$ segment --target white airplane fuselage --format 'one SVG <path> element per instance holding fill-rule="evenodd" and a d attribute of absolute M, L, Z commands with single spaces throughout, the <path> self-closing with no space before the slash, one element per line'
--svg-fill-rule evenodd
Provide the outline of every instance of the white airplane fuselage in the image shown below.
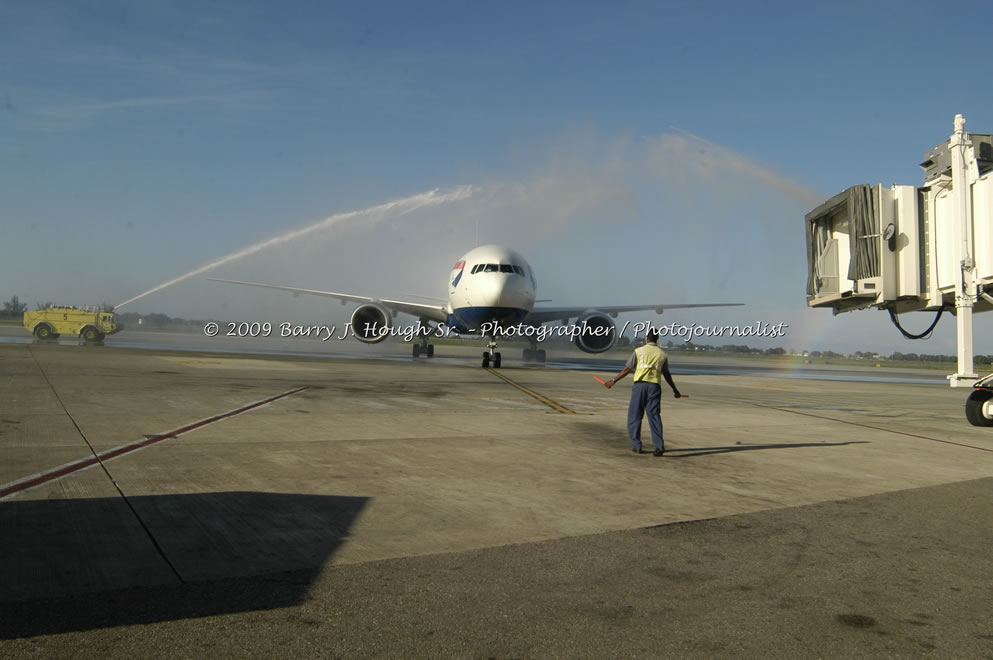
<path fill-rule="evenodd" d="M 461 333 L 478 332 L 487 324 L 505 326 L 521 324 L 534 307 L 537 286 L 534 272 L 528 263 L 519 253 L 504 246 L 484 245 L 471 250 L 456 262 L 448 281 L 448 326 Z"/>

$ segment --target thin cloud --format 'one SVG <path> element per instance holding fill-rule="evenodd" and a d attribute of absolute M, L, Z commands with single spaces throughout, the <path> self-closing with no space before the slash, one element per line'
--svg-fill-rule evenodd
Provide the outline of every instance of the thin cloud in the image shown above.
<path fill-rule="evenodd" d="M 24 130 L 58 131 L 73 130 L 83 128 L 105 117 L 130 112 L 139 112 L 183 106 L 214 106 L 225 110 L 242 111 L 267 107 L 270 97 L 262 92 L 244 92 L 225 94 L 158 96 L 144 96 L 106 101 L 81 100 L 59 94 L 55 95 L 35 90 L 22 90 L 24 96 L 30 100 L 19 102 L 12 110 L 7 108 L 13 119 L 12 126 Z M 33 95 L 47 97 L 45 101 L 30 99 Z"/>
<path fill-rule="evenodd" d="M 38 115 L 59 118 L 86 118 L 113 111 L 167 106 L 205 104 L 213 104 L 229 106 L 234 105 L 243 105 L 260 96 L 247 94 L 229 94 L 225 95 L 202 95 L 167 97 L 143 97 L 96 103 L 86 103 L 44 107 L 34 111 Z"/>
<path fill-rule="evenodd" d="M 58 50 L 47 55 L 61 69 L 80 69 L 104 72 L 121 72 L 163 82 L 183 83 L 193 85 L 213 85 L 226 86 L 287 77 L 287 67 L 280 64 L 266 63 L 239 58 L 221 56 L 199 51 L 192 46 L 166 43 L 159 45 L 156 53 L 144 51 L 140 54 L 124 48 L 116 48 L 104 45 L 81 45 L 71 50 Z"/>

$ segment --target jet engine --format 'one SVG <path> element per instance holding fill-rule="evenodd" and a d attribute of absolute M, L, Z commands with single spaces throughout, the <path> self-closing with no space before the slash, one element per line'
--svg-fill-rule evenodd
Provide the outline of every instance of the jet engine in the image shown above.
<path fill-rule="evenodd" d="M 392 315 L 388 309 L 377 303 L 366 303 L 356 308 L 351 317 L 351 330 L 354 337 L 358 340 L 365 343 L 378 343 L 386 339 L 392 326 Z"/>
<path fill-rule="evenodd" d="M 577 322 L 578 332 L 574 338 L 575 345 L 582 351 L 588 353 L 602 353 L 613 347 L 616 341 L 616 328 L 614 323 L 608 315 L 602 312 L 592 311 L 578 318 Z"/>

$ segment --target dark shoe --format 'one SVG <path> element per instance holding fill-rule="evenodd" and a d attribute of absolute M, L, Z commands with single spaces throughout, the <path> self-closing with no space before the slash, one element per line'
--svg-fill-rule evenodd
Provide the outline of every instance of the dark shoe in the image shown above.
<path fill-rule="evenodd" d="M 641 448 L 632 448 L 632 452 L 635 453 L 640 454 L 644 453 L 644 450 Z"/>
<path fill-rule="evenodd" d="M 659 457 L 664 455 L 664 449 L 655 449 L 653 455 L 657 457 Z"/>

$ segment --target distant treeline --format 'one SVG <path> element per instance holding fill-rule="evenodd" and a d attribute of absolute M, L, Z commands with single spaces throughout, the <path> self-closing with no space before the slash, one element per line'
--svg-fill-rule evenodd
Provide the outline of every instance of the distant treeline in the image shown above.
<path fill-rule="evenodd" d="M 164 314 L 156 313 L 148 314 L 126 313 L 117 313 L 118 321 L 129 329 L 143 328 L 154 329 L 171 329 L 175 330 L 186 329 L 202 329 L 207 320 L 186 319 L 177 317 L 170 317 Z"/>
<path fill-rule="evenodd" d="M 22 318 L 23 312 L 27 310 L 27 305 L 19 300 L 18 296 L 13 296 L 10 300 L 3 303 L 3 307 L 0 311 L 0 318 L 7 319 L 18 319 Z"/>

